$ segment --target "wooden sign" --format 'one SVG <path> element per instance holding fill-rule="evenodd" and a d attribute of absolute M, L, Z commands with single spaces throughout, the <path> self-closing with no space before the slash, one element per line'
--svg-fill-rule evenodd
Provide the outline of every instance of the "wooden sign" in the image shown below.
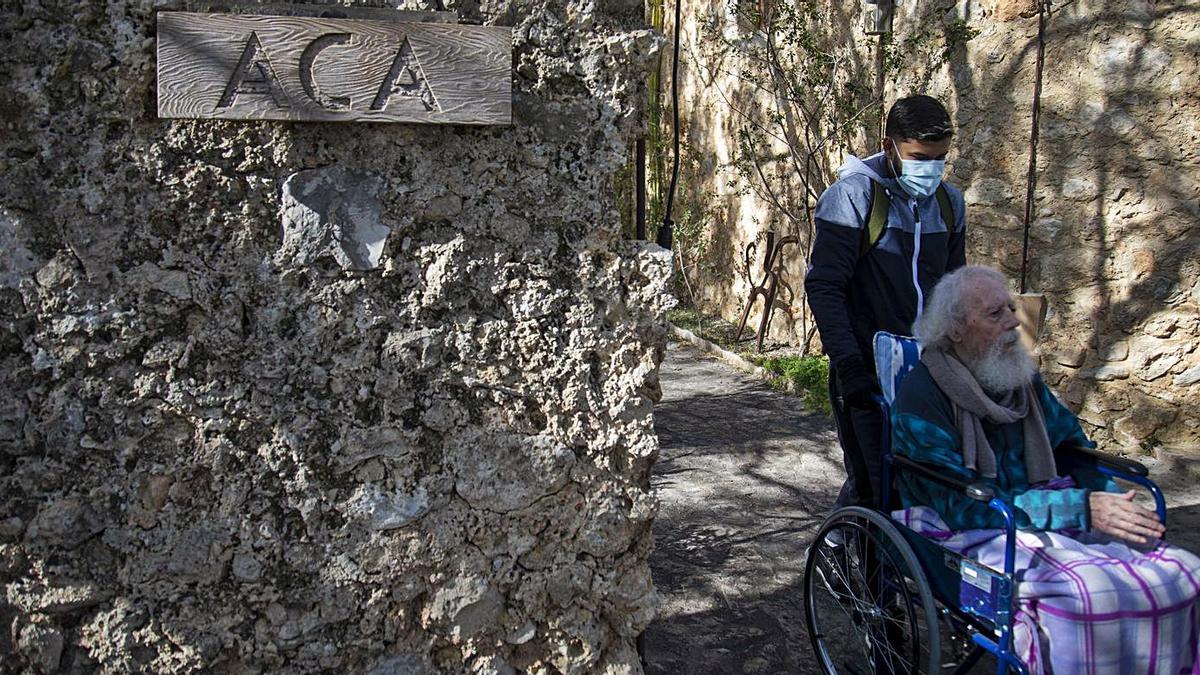
<path fill-rule="evenodd" d="M 511 28 L 500 27 L 300 17 L 162 12 L 158 13 L 158 116 L 165 118 L 202 118 L 260 120 L 403 122 L 486 125 L 511 124 Z"/>

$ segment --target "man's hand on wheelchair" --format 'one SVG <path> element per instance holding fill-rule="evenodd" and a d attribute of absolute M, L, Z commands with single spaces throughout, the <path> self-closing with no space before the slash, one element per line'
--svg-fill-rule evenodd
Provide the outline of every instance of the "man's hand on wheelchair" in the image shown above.
<path fill-rule="evenodd" d="M 1144 544 L 1162 537 L 1166 530 L 1158 520 L 1155 512 L 1133 503 L 1135 492 L 1130 490 L 1122 494 L 1103 492 L 1091 492 L 1089 498 L 1092 529 L 1135 544 Z"/>
<path fill-rule="evenodd" d="M 842 394 L 843 405 L 848 408 L 868 409 L 873 410 L 877 408 L 874 396 L 881 393 L 877 384 L 869 377 L 853 378 L 844 384 Z"/>

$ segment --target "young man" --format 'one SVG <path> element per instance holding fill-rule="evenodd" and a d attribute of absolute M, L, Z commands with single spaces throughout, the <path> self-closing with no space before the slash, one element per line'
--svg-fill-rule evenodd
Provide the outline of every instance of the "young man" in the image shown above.
<path fill-rule="evenodd" d="M 873 505 L 879 490 L 881 416 L 871 396 L 879 391 L 874 371 L 872 340 L 878 330 L 907 335 L 922 311 L 925 297 L 944 274 L 965 264 L 965 203 L 959 190 L 941 181 L 954 130 L 947 111 L 936 99 L 920 95 L 897 100 L 888 114 L 881 152 L 862 160 L 852 157 L 839 170 L 839 179 L 820 196 L 815 213 L 816 236 L 805 286 L 824 348 L 830 359 L 830 392 L 847 475 L 836 505 Z"/>

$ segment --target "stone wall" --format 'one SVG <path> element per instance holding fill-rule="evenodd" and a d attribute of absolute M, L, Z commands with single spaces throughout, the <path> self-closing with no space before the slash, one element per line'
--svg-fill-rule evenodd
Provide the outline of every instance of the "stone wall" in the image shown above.
<path fill-rule="evenodd" d="M 1038 180 L 1031 233 L 1029 288 L 1048 295 L 1050 312 L 1040 358 L 1048 380 L 1087 423 L 1089 433 L 1113 448 L 1135 453 L 1154 448 L 1200 453 L 1200 200 L 1200 99 L 1190 84 L 1199 78 L 1200 30 L 1189 5 L 1138 0 L 1053 1 L 1047 24 Z M 945 101 L 959 128 L 948 177 L 966 191 L 970 229 L 968 259 L 999 267 L 1015 278 L 1019 276 L 1037 37 L 1036 3 L 1023 0 L 901 3 L 897 10 L 886 90 L 887 104 L 904 94 L 926 92 Z M 709 189 L 708 266 L 698 266 L 701 304 L 733 320 L 739 315 L 748 284 L 742 271 L 742 250 L 774 217 L 768 203 L 744 192 L 722 165 L 722 145 L 733 123 L 722 95 L 738 87 L 736 60 L 707 81 L 693 77 L 686 106 L 693 148 L 710 150 L 717 160 L 692 177 L 692 195 Z M 850 77 L 874 78 L 874 38 L 864 34 L 860 4 L 818 3 L 828 35 L 845 54 Z M 773 322 L 774 337 L 800 342 L 803 301 L 798 292 Z M 830 146 L 834 168 L 846 151 L 865 154 L 879 147 L 871 125 Z M 785 266 L 790 285 L 801 286 L 804 266 L 793 258 Z M 692 2 L 693 17 L 723 9 L 714 3 Z M 695 44 L 695 21 L 684 35 Z"/>
<path fill-rule="evenodd" d="M 655 502 L 648 491 L 648 471 L 658 449 L 652 427 L 670 260 L 653 247 L 622 241 L 612 182 L 640 122 L 638 91 L 661 39 L 641 26 L 640 2 L 450 2 L 462 21 L 514 27 L 514 124 L 504 128 L 165 121 L 155 115 L 155 11 L 186 8 L 182 2 L 23 0 L 0 15 L 0 503 L 0 672 L 610 672 L 640 672 L 632 642 L 654 614 L 655 597 L 646 561 Z"/>

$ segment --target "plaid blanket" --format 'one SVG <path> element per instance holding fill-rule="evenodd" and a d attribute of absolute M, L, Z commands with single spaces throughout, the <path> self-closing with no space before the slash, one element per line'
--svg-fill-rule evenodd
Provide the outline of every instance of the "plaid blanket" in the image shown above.
<path fill-rule="evenodd" d="M 1200 557 L 1163 542 L 1141 551 L 1095 533 L 1018 531 L 1016 550 L 1017 583 L 1014 634 L 1015 651 L 1033 674 L 1048 673 L 1091 675 L 1165 674 L 1200 673 L 1200 634 L 1198 630 L 1200 586 Z M 932 508 L 915 507 L 892 513 L 895 520 L 951 549 L 995 570 L 1003 570 L 1004 534 L 1002 530 L 951 531 Z"/>

